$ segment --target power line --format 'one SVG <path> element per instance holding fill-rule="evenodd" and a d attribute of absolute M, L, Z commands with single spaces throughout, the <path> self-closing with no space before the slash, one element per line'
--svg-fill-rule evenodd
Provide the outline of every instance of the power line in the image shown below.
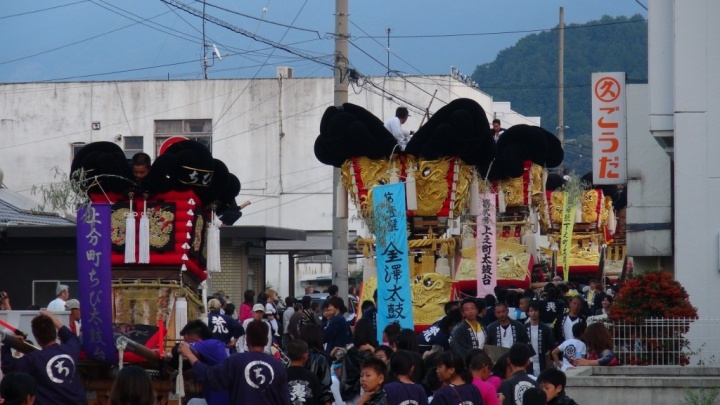
<path fill-rule="evenodd" d="M 51 10 L 55 9 L 62 8 L 89 1 L 90 0 L 80 0 L 82 1 L 78 1 L 71 3 L 55 6 L 36 10 L 25 12 L 9 15 L 5 16 L 1 16 L 0 19 L 5 19 L 15 17 L 32 14 Z"/>
<path fill-rule="evenodd" d="M 207 2 L 202 0 L 195 0 L 198 2 L 214 8 L 228 12 L 237 15 L 269 24 L 284 27 L 291 29 L 302 31 L 311 32 L 317 34 L 318 39 L 322 39 L 319 31 L 280 23 L 256 17 L 236 11 L 232 10 L 216 5 Z"/>
<path fill-rule="evenodd" d="M 80 40 L 67 44 L 54 48 L 28 55 L 18 58 L 6 61 L 0 62 L 0 65 L 4 65 L 10 63 L 16 62 L 52 52 L 72 46 L 82 43 L 125 29 L 131 27 L 140 23 L 141 22 L 137 22 L 115 29 L 87 38 Z M 156 18 L 165 14 L 169 13 L 170 11 L 162 13 L 144 20 L 145 21 Z"/>
<path fill-rule="evenodd" d="M 492 32 L 470 33 L 436 34 L 403 35 L 393 36 L 393 39 L 411 39 L 434 38 L 459 37 L 474 36 L 487 36 L 526 33 L 530 33 L 559 30 L 559 28 L 555 27 L 554 28 L 536 29 L 526 30 L 504 31 Z M 564 27 L 565 30 L 572 29 L 583 29 L 604 26 L 608 26 L 641 22 L 647 23 L 647 21 L 643 19 L 639 19 L 637 20 L 632 20 L 606 23 L 575 25 L 569 25 Z M 371 36 L 363 36 L 355 37 L 355 39 L 367 39 L 386 38 L 383 36 Z"/>

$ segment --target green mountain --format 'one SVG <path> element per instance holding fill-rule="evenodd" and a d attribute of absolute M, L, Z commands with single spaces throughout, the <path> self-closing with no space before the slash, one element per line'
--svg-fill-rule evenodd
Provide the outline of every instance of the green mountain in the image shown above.
<path fill-rule="evenodd" d="M 591 169 L 591 72 L 626 71 L 629 84 L 647 82 L 647 22 L 640 14 L 629 18 L 604 16 L 598 21 L 591 21 L 585 24 L 571 24 L 565 26 L 564 63 L 564 83 L 565 90 L 564 117 L 566 149 L 564 166 L 574 170 L 581 175 Z M 558 97 L 558 52 L 559 36 L 557 28 L 523 37 L 515 45 L 500 52 L 495 61 L 478 66 L 472 76 L 482 90 L 492 95 L 495 101 L 511 101 L 513 110 L 527 116 L 541 116 L 541 126 L 555 133 L 558 121 L 557 113 Z"/>

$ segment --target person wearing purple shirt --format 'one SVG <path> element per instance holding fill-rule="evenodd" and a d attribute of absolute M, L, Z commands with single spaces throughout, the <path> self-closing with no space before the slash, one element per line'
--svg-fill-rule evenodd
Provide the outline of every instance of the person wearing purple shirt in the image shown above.
<path fill-rule="evenodd" d="M 383 386 L 389 405 L 427 405 L 427 395 L 422 385 L 413 382 L 410 377 L 412 375 L 414 364 L 413 358 L 409 352 L 400 350 L 392 354 L 389 365 L 391 377 L 395 380 L 388 383 Z"/>
<path fill-rule="evenodd" d="M 193 351 L 201 362 L 209 366 L 213 366 L 220 363 L 225 360 L 228 356 L 225 344 L 221 341 L 213 338 L 213 333 L 208 326 L 200 320 L 194 320 L 187 323 L 180 332 L 180 334 L 185 342 L 189 344 Z M 230 404 L 229 392 L 226 390 L 213 390 L 203 385 L 203 395 L 208 405 L 226 405 Z"/>
<path fill-rule="evenodd" d="M 192 374 L 194 379 L 205 387 L 215 390 L 228 390 L 230 394 L 230 403 L 239 405 L 244 404 L 255 404 L 290 405 L 290 400 L 287 375 L 284 365 L 272 356 L 263 352 L 268 338 L 268 325 L 260 321 L 251 321 L 246 330 L 246 339 L 249 351 L 244 353 L 235 354 L 227 358 L 221 363 L 214 366 L 209 366 L 199 361 L 187 343 L 180 343 L 179 352 L 188 359 L 192 365 Z"/>
<path fill-rule="evenodd" d="M 2 373 L 6 374 L 15 371 L 25 372 L 35 378 L 38 384 L 37 389 L 36 404 L 42 405 L 49 404 L 56 405 L 87 404 L 86 397 L 77 368 L 78 361 L 81 348 L 80 340 L 50 312 L 46 311 L 42 312 L 32 320 L 31 327 L 36 341 L 43 350 L 31 352 L 19 358 L 13 358 L 9 345 L 2 345 L 0 352 Z M 61 343 L 55 343 L 59 336 Z"/>

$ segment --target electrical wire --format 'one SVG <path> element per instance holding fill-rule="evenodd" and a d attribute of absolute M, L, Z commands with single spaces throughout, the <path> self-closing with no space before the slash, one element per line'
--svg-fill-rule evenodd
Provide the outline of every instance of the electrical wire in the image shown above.
<path fill-rule="evenodd" d="M 322 37 L 319 32 L 319 31 L 306 28 L 298 27 L 291 25 L 284 24 L 256 17 L 236 11 L 232 10 L 201 0 L 195 0 L 198 2 L 217 9 L 258 21 L 269 24 L 284 27 L 291 29 L 315 33 L 318 37 L 318 39 L 322 39 Z"/>
<path fill-rule="evenodd" d="M 391 37 L 395 39 L 412 39 L 435 38 L 460 37 L 473 36 L 485 36 L 528 33 L 532 33 L 548 31 L 555 31 L 559 30 L 559 26 L 552 28 L 507 31 L 472 33 L 435 34 L 403 35 L 398 35 Z M 641 22 L 647 23 L 647 20 L 643 19 L 637 19 L 639 20 L 618 21 L 618 22 L 592 24 L 576 25 L 567 25 L 563 28 L 566 30 L 591 28 L 603 26 L 609 26 Z M 386 38 L 382 36 L 371 36 L 363 36 L 355 37 L 355 39 L 367 39 Z"/>
<path fill-rule="evenodd" d="M 19 13 L 5 16 L 0 16 L 0 20 L 15 17 L 32 14 L 46 11 L 61 8 L 78 4 L 83 3 L 88 1 L 90 0 L 80 0 L 82 1 L 78 1 L 71 3 L 40 9 L 26 12 Z"/>
<path fill-rule="evenodd" d="M 70 43 L 50 49 L 21 57 L 15 59 L 4 61 L 0 61 L 0 65 L 3 65 L 27 59 L 52 52 L 92 40 L 136 25 L 141 22 L 136 22 L 131 24 L 114 29 L 97 35 Z M 144 21 L 150 20 L 166 14 L 171 11 L 168 11 L 146 19 Z"/>

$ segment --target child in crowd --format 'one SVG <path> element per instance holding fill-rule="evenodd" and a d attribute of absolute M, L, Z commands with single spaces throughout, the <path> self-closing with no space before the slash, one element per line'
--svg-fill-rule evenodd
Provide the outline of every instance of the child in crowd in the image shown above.
<path fill-rule="evenodd" d="M 427 405 L 427 396 L 425 390 L 422 385 L 416 384 L 410 379 L 413 372 L 413 358 L 410 352 L 400 350 L 393 354 L 390 360 L 390 370 L 392 382 L 387 383 L 383 388 L 386 394 L 389 405 L 411 404 L 416 405 Z"/>
<path fill-rule="evenodd" d="M 566 385 L 566 375 L 561 371 L 553 368 L 549 368 L 541 372 L 538 377 L 537 381 L 544 391 L 546 395 L 548 405 L 578 405 L 575 401 L 567 396 L 564 390 Z"/>
<path fill-rule="evenodd" d="M 523 394 L 522 401 L 522 405 L 544 405 L 548 404 L 545 392 L 542 389 L 533 387 L 526 390 Z"/>
<path fill-rule="evenodd" d="M 304 366 L 307 361 L 309 356 L 307 343 L 301 340 L 289 341 L 287 348 L 286 353 L 290 361 L 287 372 L 288 383 L 291 403 L 302 403 L 306 405 L 320 405 L 318 401 L 322 393 L 322 388 L 320 382 L 315 374 Z"/>
<path fill-rule="evenodd" d="M 382 360 L 372 357 L 363 361 L 360 379 L 360 383 L 363 393 L 357 403 L 357 405 L 388 405 L 388 400 L 385 391 L 381 388 L 385 380 L 387 366 Z"/>
<path fill-rule="evenodd" d="M 393 355 L 393 351 L 391 347 L 384 345 L 379 345 L 374 351 L 374 357 L 375 357 L 382 360 L 383 361 L 387 364 L 389 364 L 391 356 Z"/>
<path fill-rule="evenodd" d="M 470 369 L 473 376 L 473 380 L 472 383 L 479 389 L 484 405 L 498 405 L 497 391 L 495 387 L 486 381 L 491 377 L 491 368 L 493 364 L 491 359 L 485 352 L 481 352 L 475 354 L 469 363 Z"/>
<path fill-rule="evenodd" d="M 585 358 L 587 351 L 585 343 L 581 340 L 585 331 L 586 325 L 584 322 L 577 322 L 572 328 L 573 338 L 566 340 L 559 346 L 552 351 L 552 355 L 555 365 L 563 371 L 575 367 L 574 362 L 578 359 Z M 563 359 L 561 362 L 558 356 L 562 352 Z"/>
<path fill-rule="evenodd" d="M 493 366 L 491 370 L 492 374 L 487 380 L 497 391 L 499 388 L 503 380 L 507 379 L 509 376 L 507 364 L 508 354 L 507 352 L 499 357 Z"/>
<path fill-rule="evenodd" d="M 438 378 L 444 385 L 436 391 L 435 391 L 430 405 L 455 405 L 459 403 L 464 404 L 468 403 L 477 404 L 483 403 L 479 390 L 472 383 L 472 375 L 466 370 L 463 358 L 453 351 L 447 351 L 442 354 L 438 360 L 437 373 Z"/>
<path fill-rule="evenodd" d="M 5 375 L 0 383 L 0 402 L 4 404 L 31 405 L 34 403 L 36 395 L 37 387 L 36 381 L 31 375 L 21 372 L 12 372 Z"/>

